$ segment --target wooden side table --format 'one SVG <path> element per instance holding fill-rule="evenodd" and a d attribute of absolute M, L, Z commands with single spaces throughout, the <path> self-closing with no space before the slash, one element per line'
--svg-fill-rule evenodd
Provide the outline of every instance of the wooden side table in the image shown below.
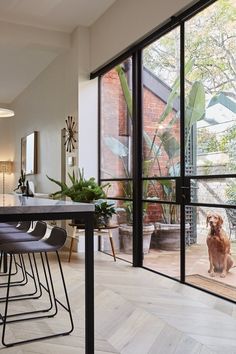
<path fill-rule="evenodd" d="M 115 250 L 113 240 L 112 230 L 116 229 L 120 226 L 118 225 L 110 225 L 108 226 L 94 229 L 94 235 L 95 233 L 99 236 L 106 235 L 109 237 L 113 256 L 115 262 L 116 260 Z M 69 252 L 68 262 L 70 262 L 72 253 L 74 240 L 78 238 L 76 233 L 84 230 L 84 225 L 82 224 L 78 224 L 70 223 L 69 226 L 73 227 L 73 230 L 71 238 L 71 242 Z"/>

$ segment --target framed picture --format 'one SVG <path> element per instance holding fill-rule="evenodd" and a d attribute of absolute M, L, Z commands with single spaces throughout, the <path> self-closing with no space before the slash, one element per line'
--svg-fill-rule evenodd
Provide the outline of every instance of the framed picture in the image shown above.
<path fill-rule="evenodd" d="M 37 136 L 38 136 L 37 132 L 33 132 L 33 133 L 26 136 L 21 139 L 21 168 L 25 173 L 26 175 L 35 174 L 37 173 Z"/>

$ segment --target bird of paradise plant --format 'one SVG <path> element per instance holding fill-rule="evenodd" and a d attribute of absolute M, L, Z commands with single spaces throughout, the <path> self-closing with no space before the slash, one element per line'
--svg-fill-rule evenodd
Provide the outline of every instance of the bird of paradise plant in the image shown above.
<path fill-rule="evenodd" d="M 166 160 L 166 166 L 169 176 L 179 176 L 180 163 L 178 158 L 180 154 L 180 145 L 173 133 L 173 129 L 171 129 L 177 121 L 178 117 L 178 113 L 172 115 L 170 119 L 170 114 L 173 110 L 174 101 L 179 97 L 180 78 L 178 76 L 173 85 L 164 110 L 161 115 L 157 118 L 157 124 L 152 139 L 144 129 L 143 134 L 143 141 L 145 145 L 145 156 L 143 156 L 143 176 L 149 176 L 153 169 L 155 162 L 158 170 L 158 174 L 154 174 L 159 177 L 163 175 L 160 161 L 161 155 L 161 150 L 165 152 L 168 158 Z M 204 118 L 205 112 L 205 93 L 203 85 L 200 81 L 195 81 L 192 86 L 188 95 L 186 98 L 185 117 L 186 142 L 185 147 L 187 151 L 190 140 L 191 129 L 196 122 Z M 117 139 L 114 136 L 104 137 L 105 143 L 112 152 L 121 159 L 126 177 L 130 180 L 131 176 L 125 161 L 129 153 L 129 149 Z M 126 75 L 122 65 L 117 65 L 115 69 L 118 75 L 128 112 L 128 116 L 132 124 L 132 93 L 129 87 Z M 177 214 L 175 205 L 171 204 L 161 204 L 163 221 L 166 223 L 175 223 Z M 171 180 L 158 180 L 161 186 L 163 195 L 165 200 L 172 201 L 175 193 Z M 149 180 L 144 180 L 143 187 L 143 199 L 149 199 L 148 193 L 150 184 L 152 184 L 152 189 L 156 191 L 156 195 L 158 195 L 155 184 Z M 125 197 L 131 198 L 132 182 L 128 181 L 123 187 Z M 185 65 L 185 75 L 193 68 L 193 61 L 191 60 Z M 166 128 L 160 131 L 159 126 L 165 122 Z M 144 213 L 147 208 L 147 203 L 143 203 Z M 126 202 L 130 210 L 131 202 Z"/>

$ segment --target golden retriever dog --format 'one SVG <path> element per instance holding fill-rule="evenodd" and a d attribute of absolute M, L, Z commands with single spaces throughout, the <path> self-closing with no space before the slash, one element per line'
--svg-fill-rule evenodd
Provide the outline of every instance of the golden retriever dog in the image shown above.
<path fill-rule="evenodd" d="M 207 241 L 208 251 L 209 257 L 210 267 L 208 271 L 213 278 L 216 272 L 221 272 L 220 277 L 225 277 L 230 268 L 233 266 L 234 262 L 230 254 L 230 242 L 229 238 L 226 233 L 222 228 L 223 220 L 220 214 L 213 212 L 209 212 L 207 216 L 207 228 L 210 224 L 210 229 L 207 237 Z"/>

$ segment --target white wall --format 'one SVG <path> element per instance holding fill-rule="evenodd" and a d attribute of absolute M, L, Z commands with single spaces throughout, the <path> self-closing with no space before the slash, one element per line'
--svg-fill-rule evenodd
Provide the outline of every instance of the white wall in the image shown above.
<path fill-rule="evenodd" d="M 104 13 L 91 28 L 91 71 L 92 71 L 101 66 L 136 41 L 151 31 L 187 5 L 192 3 L 192 1 L 188 0 L 119 0 Z"/>
<path fill-rule="evenodd" d="M 58 189 L 58 187 L 46 178 L 46 174 L 56 179 L 61 179 L 61 129 L 65 127 L 65 120 L 68 115 L 73 115 L 77 119 L 78 113 L 78 61 L 77 36 L 73 34 L 71 40 L 71 49 L 65 53 L 59 56 L 14 100 L 12 106 L 15 111 L 14 124 L 14 154 L 16 163 L 16 171 L 20 172 L 20 150 L 21 138 L 37 130 L 39 136 L 38 143 L 38 172 L 36 175 L 28 176 L 28 179 L 34 181 L 36 188 L 36 192 L 45 193 L 49 193 Z"/>
<path fill-rule="evenodd" d="M 79 166 L 84 169 L 85 177 L 93 177 L 97 178 L 98 170 L 98 125 L 97 114 L 98 116 L 97 107 L 98 96 L 97 83 L 97 79 L 91 81 L 87 81 L 89 80 L 80 83 L 79 88 L 80 93 L 79 98 L 79 119 L 80 117 L 79 126 Z"/>
<path fill-rule="evenodd" d="M 90 80 L 89 76 L 90 74 L 90 34 L 89 29 L 83 28 L 79 28 L 79 34 L 78 38 L 79 46 L 78 56 L 79 60 L 79 98 L 78 108 L 79 110 L 79 140 L 78 153 L 79 167 L 84 169 L 85 177 L 89 177 L 94 176 L 96 179 L 98 170 L 97 159 L 98 133 L 97 135 L 98 127 L 97 120 L 98 114 L 97 107 L 98 97 L 97 80 Z"/>

